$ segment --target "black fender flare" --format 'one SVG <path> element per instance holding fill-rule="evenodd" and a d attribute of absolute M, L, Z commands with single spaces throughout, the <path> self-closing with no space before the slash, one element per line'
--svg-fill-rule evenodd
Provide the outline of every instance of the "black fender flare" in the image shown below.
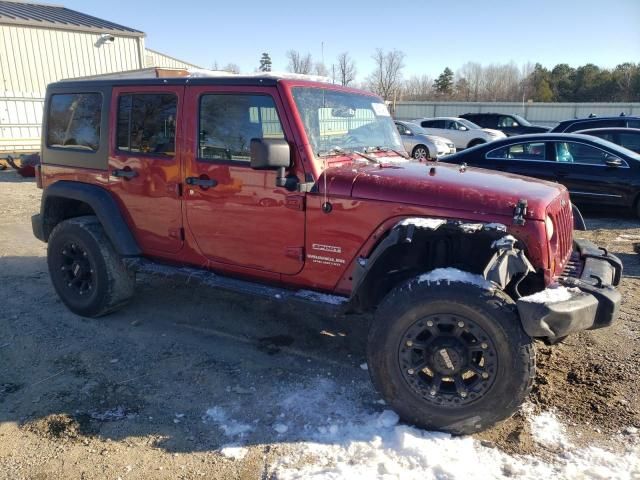
<path fill-rule="evenodd" d="M 50 216 L 48 215 L 49 201 L 54 198 L 69 199 L 79 201 L 89 205 L 96 215 L 118 254 L 125 256 L 138 256 L 143 253 L 125 220 L 116 201 L 111 193 L 102 187 L 86 183 L 60 180 L 47 187 L 43 192 L 41 203 L 41 213 L 39 221 L 41 224 L 43 240 L 47 240 L 55 225 L 50 222 Z"/>

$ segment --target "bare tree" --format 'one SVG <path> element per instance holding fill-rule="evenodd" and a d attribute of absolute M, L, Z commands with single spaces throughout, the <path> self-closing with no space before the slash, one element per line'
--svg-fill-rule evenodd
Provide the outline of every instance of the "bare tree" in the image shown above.
<path fill-rule="evenodd" d="M 295 50 L 290 50 L 286 52 L 286 56 L 289 61 L 288 70 L 294 73 L 303 74 L 310 74 L 313 66 L 311 54 L 302 55 L 301 53 Z"/>
<path fill-rule="evenodd" d="M 421 76 L 413 76 L 407 80 L 405 82 L 403 86 L 403 99 L 408 100 L 427 100 L 433 97 L 433 79 L 425 74 Z"/>
<path fill-rule="evenodd" d="M 382 49 L 377 49 L 372 57 L 376 66 L 374 72 L 369 76 L 368 83 L 371 90 L 379 95 L 385 100 L 393 100 L 398 93 L 401 87 L 402 77 L 402 70 L 404 67 L 404 60 L 405 54 L 398 50 L 389 51 L 385 53 Z"/>
<path fill-rule="evenodd" d="M 315 66 L 314 67 L 314 73 L 319 76 L 329 77 L 329 72 L 325 64 L 321 62 L 316 62 Z"/>
<path fill-rule="evenodd" d="M 348 52 L 344 52 L 338 55 L 338 75 L 341 85 L 347 86 L 354 81 L 357 73 L 355 62 L 349 55 Z"/>
<path fill-rule="evenodd" d="M 483 68 L 479 63 L 473 62 L 466 62 L 458 71 L 457 75 L 459 79 L 464 78 L 468 86 L 469 96 L 469 100 L 474 101 L 479 101 L 482 91 L 484 87 L 483 82 Z"/>
<path fill-rule="evenodd" d="M 228 63 L 224 68 L 223 66 L 222 70 L 225 71 L 232 73 L 239 74 L 240 72 L 240 68 L 237 64 L 233 63 Z"/>

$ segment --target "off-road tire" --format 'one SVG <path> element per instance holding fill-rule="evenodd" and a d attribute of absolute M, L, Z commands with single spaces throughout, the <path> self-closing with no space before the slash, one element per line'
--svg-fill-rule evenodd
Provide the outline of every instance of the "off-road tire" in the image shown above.
<path fill-rule="evenodd" d="M 469 148 L 486 143 L 487 142 L 481 139 L 475 139 L 473 140 L 468 143 L 467 148 Z"/>
<path fill-rule="evenodd" d="M 128 270 L 114 249 L 96 216 L 82 216 L 63 221 L 54 228 L 48 240 L 47 261 L 51 280 L 56 291 L 62 301 L 72 312 L 85 317 L 99 317 L 115 311 L 125 305 L 134 294 L 135 274 Z M 77 281 L 72 270 L 83 271 L 83 277 Z M 70 264 L 70 255 L 77 259 Z"/>
<path fill-rule="evenodd" d="M 535 374 L 535 354 L 531 339 L 523 330 L 513 301 L 500 290 L 489 291 L 473 285 L 447 281 L 419 283 L 414 280 L 392 290 L 382 301 L 378 308 L 368 336 L 367 357 L 372 381 L 387 403 L 406 422 L 428 429 L 444 431 L 455 434 L 471 434 L 487 428 L 513 414 L 529 394 Z M 433 315 L 450 315 L 468 319 L 467 325 L 473 325 L 475 334 L 480 329 L 493 347 L 492 354 L 493 372 L 483 394 L 469 393 L 465 404 L 457 406 L 454 394 L 442 405 L 437 403 L 441 397 L 430 398 L 410 385 L 406 375 L 408 371 L 401 366 L 407 333 L 428 318 L 438 318 Z M 419 375 L 426 375 L 422 368 Z"/>

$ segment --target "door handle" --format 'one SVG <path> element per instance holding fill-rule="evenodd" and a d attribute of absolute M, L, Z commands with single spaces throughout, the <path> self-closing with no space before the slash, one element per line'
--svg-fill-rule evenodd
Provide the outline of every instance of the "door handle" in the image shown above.
<path fill-rule="evenodd" d="M 188 185 L 196 186 L 200 186 L 202 188 L 209 188 L 217 186 L 218 183 L 217 180 L 208 178 L 192 177 L 187 177 L 185 181 Z"/>
<path fill-rule="evenodd" d="M 113 177 L 120 178 L 130 179 L 135 177 L 139 175 L 137 172 L 130 169 L 131 168 L 126 168 L 124 169 L 114 169 L 111 174 Z"/>

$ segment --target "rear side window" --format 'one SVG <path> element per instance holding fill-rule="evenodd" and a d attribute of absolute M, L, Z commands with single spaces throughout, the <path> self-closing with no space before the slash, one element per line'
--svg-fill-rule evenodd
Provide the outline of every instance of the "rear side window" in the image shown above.
<path fill-rule="evenodd" d="M 199 158 L 250 162 L 250 142 L 252 138 L 270 138 L 283 139 L 284 135 L 280 121 L 273 98 L 267 95 L 207 94 L 201 96 L 199 116 Z"/>
<path fill-rule="evenodd" d="M 532 142 L 530 143 L 524 143 L 507 146 L 492 151 L 487 154 L 487 159 L 507 159 L 530 160 L 546 160 L 546 148 L 544 142 Z"/>
<path fill-rule="evenodd" d="M 80 93 L 76 94 L 53 94 L 50 100 L 47 119 L 47 147 L 64 148 L 88 151 L 97 151 L 100 143 L 100 128 L 102 104 L 102 95 L 98 93 Z"/>
<path fill-rule="evenodd" d="M 177 99 L 175 94 L 130 94 L 119 97 L 118 106 L 117 129 L 117 146 L 118 150 L 139 154 L 148 154 L 173 157 L 175 153 L 175 138 Z"/>

